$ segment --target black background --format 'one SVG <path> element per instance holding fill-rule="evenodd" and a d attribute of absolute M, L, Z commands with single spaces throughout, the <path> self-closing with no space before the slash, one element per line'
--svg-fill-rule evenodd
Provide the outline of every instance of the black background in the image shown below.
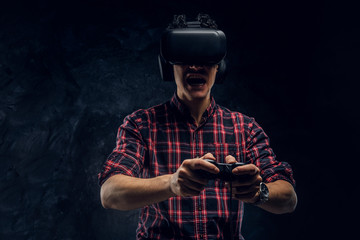
<path fill-rule="evenodd" d="M 218 104 L 254 117 L 270 137 L 272 146 L 279 160 L 290 162 L 293 167 L 297 183 L 298 207 L 293 214 L 274 215 L 251 206 L 246 206 L 243 233 L 247 240 L 264 239 L 347 239 L 356 228 L 357 191 L 358 155 L 356 150 L 359 142 L 357 113 L 358 91 L 355 84 L 359 79 L 359 25 L 357 7 L 351 3 L 330 1 L 148 1 L 114 1 L 110 0 L 52 1 L 39 0 L 35 1 L 1 1 L 0 11 L 0 239 L 135 239 L 138 211 L 123 212 L 103 209 L 100 203 L 97 175 L 105 159 L 115 145 L 116 132 L 124 117 L 135 110 L 152 106 L 168 100 L 174 94 L 175 84 L 162 82 L 158 71 L 157 58 L 160 34 L 175 14 L 187 14 L 191 19 L 201 12 L 208 13 L 227 35 L 228 45 L 229 74 L 224 84 L 214 86 L 213 94 Z"/>

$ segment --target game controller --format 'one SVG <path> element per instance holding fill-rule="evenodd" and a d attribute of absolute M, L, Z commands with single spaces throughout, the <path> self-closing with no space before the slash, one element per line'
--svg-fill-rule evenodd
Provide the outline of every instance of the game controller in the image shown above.
<path fill-rule="evenodd" d="M 230 181 L 234 181 L 234 180 L 239 178 L 239 176 L 234 175 L 232 172 L 233 169 L 237 167 L 245 165 L 245 163 L 237 162 L 232 164 L 224 163 L 219 163 L 213 160 L 209 159 L 203 159 L 206 161 L 216 166 L 221 171 L 217 174 L 214 174 L 206 171 L 204 170 L 198 170 L 198 174 L 202 177 L 211 180 L 218 179 L 229 182 Z"/>

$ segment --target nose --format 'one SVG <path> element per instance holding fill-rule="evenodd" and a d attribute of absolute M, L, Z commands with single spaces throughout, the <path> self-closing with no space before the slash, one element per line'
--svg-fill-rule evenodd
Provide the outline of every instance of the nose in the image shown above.
<path fill-rule="evenodd" d="M 189 69 L 193 70 L 198 71 L 204 68 L 202 67 L 204 66 L 198 65 L 189 65 Z"/>

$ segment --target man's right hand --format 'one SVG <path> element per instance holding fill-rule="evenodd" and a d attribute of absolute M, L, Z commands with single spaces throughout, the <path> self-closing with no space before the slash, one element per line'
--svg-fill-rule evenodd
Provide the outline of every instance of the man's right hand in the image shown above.
<path fill-rule="evenodd" d="M 187 197 L 194 196 L 198 196 L 203 189 L 204 189 L 208 182 L 208 180 L 200 177 L 196 172 L 196 170 L 204 170 L 215 174 L 219 173 L 219 169 L 212 164 L 203 159 L 208 159 L 215 160 L 215 158 L 210 152 L 200 158 L 190 159 L 184 160 L 180 167 L 177 170 L 170 178 L 170 188 L 172 192 L 178 196 Z"/>

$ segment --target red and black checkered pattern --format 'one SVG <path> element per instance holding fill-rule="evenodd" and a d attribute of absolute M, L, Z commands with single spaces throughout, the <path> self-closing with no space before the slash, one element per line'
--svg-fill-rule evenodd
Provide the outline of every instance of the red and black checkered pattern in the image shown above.
<path fill-rule="evenodd" d="M 288 163 L 276 161 L 273 151 L 269 145 L 268 137 L 254 119 L 240 113 L 231 111 L 216 104 L 213 96 L 209 106 L 203 115 L 201 124 L 197 126 L 189 111 L 185 105 L 181 103 L 175 93 L 172 100 L 145 110 L 141 109 L 126 117 L 123 124 L 119 127 L 116 147 L 105 162 L 102 172 L 98 174 L 100 186 L 106 179 L 115 174 L 122 174 L 135 177 L 150 178 L 161 175 L 174 173 L 184 160 L 203 156 L 207 153 L 212 153 L 218 162 L 225 162 L 226 155 L 232 155 L 240 162 L 252 163 L 259 167 L 264 182 L 270 182 L 280 179 L 285 180 L 295 185 L 291 167 Z M 236 200 L 232 200 L 233 216 L 229 207 L 230 195 L 223 182 L 216 180 L 210 182 L 198 197 L 174 197 L 160 203 L 142 207 L 137 233 L 138 239 L 226 239 L 229 234 L 231 217 L 232 218 L 236 239 L 243 239 L 241 232 L 241 226 L 243 215 L 243 202 Z"/>

